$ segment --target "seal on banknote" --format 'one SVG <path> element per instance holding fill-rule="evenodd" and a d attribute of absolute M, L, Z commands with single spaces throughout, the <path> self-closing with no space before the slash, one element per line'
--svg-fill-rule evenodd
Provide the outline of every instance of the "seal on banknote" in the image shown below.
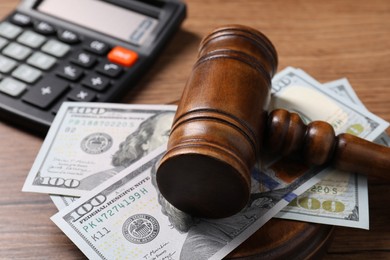
<path fill-rule="evenodd" d="M 98 154 L 103 153 L 109 149 L 110 149 L 113 143 L 113 140 L 111 136 L 105 133 L 94 133 L 85 137 L 81 142 L 81 149 L 85 152 L 89 154 Z"/>
<path fill-rule="evenodd" d="M 160 229 L 158 221 L 152 216 L 145 214 L 137 214 L 128 218 L 124 223 L 122 227 L 122 232 L 125 238 L 129 241 L 136 244 L 144 244 L 149 242 L 153 240 L 158 234 Z"/>

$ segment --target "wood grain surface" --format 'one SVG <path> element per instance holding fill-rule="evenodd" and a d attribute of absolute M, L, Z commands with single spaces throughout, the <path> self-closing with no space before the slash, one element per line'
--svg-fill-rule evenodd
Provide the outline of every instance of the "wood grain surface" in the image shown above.
<path fill-rule="evenodd" d="M 230 24 L 245 24 L 260 30 L 272 40 L 279 54 L 279 70 L 289 66 L 300 67 L 321 82 L 325 82 L 345 77 L 350 81 L 358 96 L 369 110 L 390 122 L 390 0 L 272 0 L 187 0 L 188 16 L 181 29 L 170 42 L 149 72 L 139 83 L 137 88 L 127 94 L 121 102 L 128 103 L 162 104 L 178 100 L 196 58 L 198 46 L 202 37 L 219 25 Z M 21 192 L 22 185 L 42 143 L 43 139 L 4 123 L 0 122 L 0 135 L 2 147 L 0 160 L 0 259 L 85 259 L 82 253 L 73 244 L 49 219 L 57 210 L 47 195 Z M 324 259 L 390 259 L 390 198 L 389 194 L 390 184 L 369 178 L 370 230 L 336 227 L 333 241 Z M 0 0 L 0 17 L 4 17 L 16 7 L 19 1 L 13 0 Z"/>

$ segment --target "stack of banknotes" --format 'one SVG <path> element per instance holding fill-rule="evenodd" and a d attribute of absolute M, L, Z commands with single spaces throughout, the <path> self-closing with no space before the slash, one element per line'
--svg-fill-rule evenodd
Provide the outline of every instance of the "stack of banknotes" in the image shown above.
<path fill-rule="evenodd" d="M 23 191 L 48 193 L 60 212 L 51 217 L 52 221 L 72 240 L 87 257 L 93 259 L 141 259 L 145 260 L 194 259 L 221 259 L 234 249 L 273 217 L 369 229 L 367 178 L 352 173 L 340 172 L 330 168 L 309 168 L 296 162 L 286 161 L 282 159 L 260 160 L 252 172 L 252 193 L 248 206 L 234 216 L 222 219 L 195 218 L 173 207 L 160 194 L 155 180 L 156 166 L 164 153 L 176 107 L 171 105 L 139 105 L 96 103 L 68 103 L 62 106 L 49 131 L 23 187 Z M 272 97 L 271 108 L 283 108 L 299 113 L 306 123 L 316 119 L 329 122 L 337 133 L 346 132 L 386 145 L 390 145 L 390 138 L 384 133 L 388 123 L 369 112 L 359 100 L 346 78 L 322 85 L 302 70 L 289 67 L 275 75 L 272 84 Z"/>

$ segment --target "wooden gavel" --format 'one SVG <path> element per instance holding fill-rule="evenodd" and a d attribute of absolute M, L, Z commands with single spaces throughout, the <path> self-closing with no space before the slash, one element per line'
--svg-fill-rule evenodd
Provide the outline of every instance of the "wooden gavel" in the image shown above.
<path fill-rule="evenodd" d="M 172 205 L 185 212 L 201 217 L 218 218 L 230 216 L 241 210 L 249 201 L 251 182 L 250 171 L 259 157 L 265 152 L 285 156 L 293 154 L 301 154 L 305 162 L 311 165 L 330 165 L 342 170 L 370 175 L 390 181 L 390 149 L 348 134 L 341 134 L 336 137 L 332 125 L 321 121 L 314 121 L 306 126 L 297 114 L 278 109 L 267 114 L 270 97 L 271 79 L 277 70 L 277 54 L 273 45 L 263 34 L 249 27 L 234 25 L 219 28 L 203 39 L 200 46 L 198 60 L 195 65 L 185 88 L 176 113 L 169 139 L 167 151 L 160 163 L 157 172 L 157 182 L 160 192 Z"/>

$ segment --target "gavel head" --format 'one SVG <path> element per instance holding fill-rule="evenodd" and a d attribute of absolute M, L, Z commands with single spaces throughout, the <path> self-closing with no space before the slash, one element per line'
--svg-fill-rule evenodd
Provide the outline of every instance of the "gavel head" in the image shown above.
<path fill-rule="evenodd" d="M 177 110 L 169 139 L 167 152 L 162 159 L 157 170 L 157 184 L 162 195 L 174 206 L 183 211 L 199 217 L 219 218 L 229 216 L 241 210 L 249 200 L 251 183 L 250 172 L 256 161 L 260 150 L 270 96 L 271 79 L 277 68 L 277 54 L 272 44 L 263 34 L 249 27 L 233 25 L 219 28 L 203 39 L 200 46 L 198 59 L 195 65 L 185 88 Z"/>

